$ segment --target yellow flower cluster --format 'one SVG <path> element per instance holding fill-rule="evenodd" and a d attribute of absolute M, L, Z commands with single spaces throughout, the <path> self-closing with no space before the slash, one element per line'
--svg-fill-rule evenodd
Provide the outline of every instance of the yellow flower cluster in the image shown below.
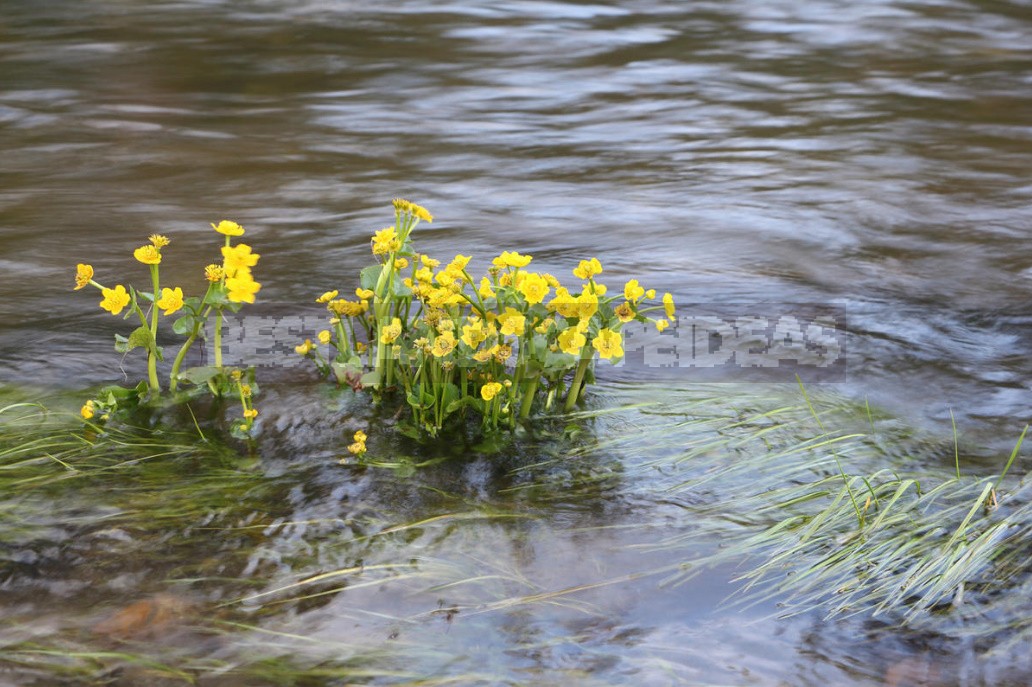
<path fill-rule="evenodd" d="M 258 412 L 251 404 L 252 386 L 243 382 L 239 369 L 231 377 L 222 371 L 221 354 L 221 326 L 224 309 L 237 310 L 236 303 L 253 303 L 260 286 L 253 278 L 252 271 L 260 258 L 245 244 L 232 245 L 232 237 L 242 236 L 245 229 L 235 222 L 223 220 L 211 227 L 226 238 L 221 248 L 222 264 L 209 264 L 203 272 L 208 285 L 203 297 L 186 298 L 182 287 L 161 286 L 162 250 L 172 243 L 167 236 L 155 233 L 148 237 L 149 242 L 133 250 L 134 260 L 149 267 L 150 288 L 146 291 L 118 284 L 110 288 L 94 280 L 94 267 L 80 262 L 76 267 L 75 291 L 91 285 L 101 291 L 102 299 L 98 306 L 115 316 L 129 307 L 129 316 L 135 314 L 140 324 L 129 336 L 116 336 L 116 350 L 122 353 L 141 348 L 147 352 L 147 387 L 152 397 L 162 391 L 157 362 L 163 358 L 157 344 L 160 315 L 180 314 L 172 328 L 187 338 L 173 361 L 168 384 L 174 392 L 180 380 L 179 370 L 188 350 L 201 334 L 211 313 L 215 311 L 214 343 L 216 376 L 206 375 L 204 388 L 218 394 L 238 392 L 241 400 L 245 430 L 249 431 Z M 100 410 L 104 412 L 102 419 L 108 418 L 108 412 L 118 408 L 118 401 L 92 400 L 81 408 L 83 419 L 91 419 Z"/>
<path fill-rule="evenodd" d="M 319 344 L 330 347 L 327 359 L 309 339 L 297 347 L 297 353 L 312 359 L 323 372 L 352 383 L 357 377 L 380 393 L 402 386 L 417 423 L 433 433 L 448 414 L 470 407 L 479 409 L 489 426 L 526 416 L 537 397 L 548 406 L 563 392 L 568 407 L 577 401 L 587 377 L 586 368 L 595 357 L 617 363 L 624 357 L 622 326 L 631 321 L 653 322 L 661 332 L 675 314 L 672 297 L 666 293 L 661 305 L 654 303 L 656 292 L 631 279 L 611 296 L 606 285 L 597 281 L 604 270 L 598 257 L 581 260 L 571 271 L 578 282 L 565 286 L 552 274 L 530 270 L 534 257 L 507 250 L 492 259 L 485 275 L 476 279 L 470 274 L 471 256 L 459 254 L 446 263 L 413 250 L 410 233 L 418 219 L 430 221 L 433 217 L 418 205 L 395 199 L 396 224 L 375 232 L 370 242 L 378 263 L 364 270 L 356 302 L 338 298 L 339 290 L 326 291 L 315 300 L 329 309 L 331 327 L 319 333 Z M 358 340 L 362 332 L 370 344 L 366 363 L 361 362 L 364 343 Z M 666 318 L 649 317 L 649 313 L 662 310 Z"/>

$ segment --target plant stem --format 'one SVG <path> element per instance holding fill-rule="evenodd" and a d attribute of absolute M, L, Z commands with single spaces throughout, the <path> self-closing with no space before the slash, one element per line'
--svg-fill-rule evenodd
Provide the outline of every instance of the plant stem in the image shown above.
<path fill-rule="evenodd" d="M 541 377 L 535 377 L 526 383 L 523 393 L 524 394 L 521 402 L 520 415 L 520 419 L 526 419 L 529 415 L 538 386 Z"/>
<path fill-rule="evenodd" d="M 223 313 L 220 307 L 216 311 L 216 317 L 214 327 L 214 365 L 218 368 L 222 368 L 222 333 Z"/>
<path fill-rule="evenodd" d="M 591 360 L 591 356 L 584 357 L 589 347 L 586 344 L 581 353 L 581 358 L 579 363 L 569 390 L 564 409 L 565 413 L 572 410 L 580 394 L 582 382 L 588 366 Z"/>

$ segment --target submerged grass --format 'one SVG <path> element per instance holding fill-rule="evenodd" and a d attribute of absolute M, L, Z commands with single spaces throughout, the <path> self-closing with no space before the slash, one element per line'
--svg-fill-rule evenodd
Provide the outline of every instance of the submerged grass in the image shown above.
<path fill-rule="evenodd" d="M 603 627 L 614 614 L 616 590 L 629 588 L 660 594 L 709 570 L 734 566 L 737 588 L 728 605 L 790 615 L 879 618 L 898 628 L 989 640 L 994 647 L 1018 647 L 1032 638 L 1025 600 L 1032 586 L 1032 490 L 1016 476 L 1024 432 L 996 474 L 975 474 L 958 439 L 934 442 L 860 404 L 818 393 L 728 398 L 710 387 L 676 392 L 660 400 L 628 390 L 604 407 L 556 417 L 554 437 L 521 437 L 509 450 L 522 456 L 499 472 L 476 478 L 476 457 L 457 458 L 417 452 L 412 462 L 427 467 L 401 473 L 390 454 L 364 465 L 314 464 L 310 455 L 245 457 L 201 428 L 115 427 L 85 434 L 73 416 L 19 401 L 0 406 L 0 535 L 8 546 L 0 553 L 0 598 L 8 611 L 0 640 L 0 667 L 27 684 L 390 685 L 621 684 L 625 669 L 542 659 L 553 646 L 584 642 L 584 625 L 551 621 L 551 634 L 539 632 L 548 618 L 587 618 Z M 89 628 L 127 602 L 170 592 L 187 600 L 188 610 L 166 631 L 125 638 L 103 637 Z M 593 572 L 552 570 L 527 541 L 557 536 L 573 550 L 566 564 L 614 545 Z M 485 640 L 489 661 L 465 655 Z M 511 639 L 494 638 L 514 626 Z"/>

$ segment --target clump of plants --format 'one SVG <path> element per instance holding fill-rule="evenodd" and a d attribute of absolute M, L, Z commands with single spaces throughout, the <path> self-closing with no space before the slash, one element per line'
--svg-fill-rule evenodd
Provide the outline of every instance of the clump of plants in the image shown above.
<path fill-rule="evenodd" d="M 143 289 L 119 283 L 110 288 L 95 280 L 94 268 L 89 264 L 77 264 L 75 291 L 91 286 L 100 290 L 102 297 L 99 306 L 116 317 L 124 312 L 123 320 L 135 320 L 138 325 L 127 334 L 115 334 L 115 351 L 124 355 L 136 350 L 143 350 L 147 357 L 147 378 L 133 387 L 107 386 L 82 406 L 80 415 L 89 422 L 104 422 L 114 414 L 128 412 L 143 405 L 156 406 L 165 403 L 180 403 L 207 393 L 219 398 L 239 398 L 243 415 L 232 424 L 233 435 L 247 436 L 259 411 L 252 404 L 257 390 L 253 368 L 245 369 L 222 366 L 222 327 L 225 312 L 237 313 L 246 303 L 253 303 L 261 286 L 251 274 L 260 257 L 245 243 L 233 243 L 233 239 L 244 235 L 245 229 L 234 221 L 224 220 L 210 226 L 225 239 L 221 249 L 221 261 L 209 264 L 202 270 L 208 287 L 202 296 L 185 296 L 182 286 L 162 285 L 160 270 L 165 250 L 172 240 L 161 234 L 150 235 L 148 243 L 134 250 L 133 258 L 149 270 L 149 286 Z M 214 365 L 182 369 L 187 355 L 198 339 L 206 336 L 208 324 L 213 318 Z M 158 344 L 159 327 L 186 338 L 173 357 L 166 387 L 158 373 L 158 363 L 167 360 L 166 350 Z"/>
<path fill-rule="evenodd" d="M 297 353 L 312 360 L 322 373 L 356 389 L 368 389 L 381 398 L 397 393 L 406 401 L 418 429 L 434 436 L 455 416 L 478 416 L 485 431 L 512 426 L 535 411 L 572 410 L 594 378 L 592 366 L 596 357 L 617 364 L 624 356 L 621 328 L 630 321 L 651 322 L 662 332 L 674 316 L 674 302 L 669 292 L 656 302 L 656 292 L 631 279 L 617 292 L 598 280 L 604 269 L 597 258 L 582 260 L 571 272 L 577 281 L 564 286 L 557 277 L 529 269 L 534 257 L 506 250 L 492 260 L 486 273 L 476 278 L 467 270 L 472 257 L 459 254 L 445 264 L 414 249 L 412 232 L 421 221 L 433 222 L 427 209 L 403 199 L 393 200 L 395 224 L 375 232 L 370 243 L 375 263 L 361 270 L 354 299 L 341 298 L 339 289 L 325 292 L 315 300 L 329 311 L 329 327 L 319 333 L 317 343 L 307 339 L 296 348 Z M 365 451 L 365 436 L 357 436 L 349 449 L 358 455 Z"/>

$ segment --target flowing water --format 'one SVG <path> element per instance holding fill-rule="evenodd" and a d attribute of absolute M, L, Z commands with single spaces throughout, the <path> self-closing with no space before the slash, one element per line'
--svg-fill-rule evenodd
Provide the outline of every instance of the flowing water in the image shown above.
<path fill-rule="evenodd" d="M 95 296 L 70 291 L 75 262 L 91 262 L 103 283 L 143 279 L 129 252 L 153 231 L 173 236 L 163 275 L 196 290 L 213 244 L 209 222 L 229 217 L 243 223 L 262 258 L 259 277 L 272 313 L 320 316 L 312 298 L 330 288 L 348 289 L 368 258 L 368 235 L 390 221 L 389 199 L 402 195 L 430 208 L 436 221 L 418 228 L 418 247 L 440 257 L 472 253 L 481 263 L 506 248 L 532 254 L 542 269 L 564 276 L 581 259 L 597 255 L 614 287 L 635 276 L 691 308 L 744 311 L 772 318 L 799 308 L 832 308 L 847 357 L 828 389 L 905 418 L 906 423 L 946 437 L 952 410 L 970 453 L 999 462 L 1027 420 L 1030 408 L 1032 252 L 1020 248 L 1032 225 L 1032 5 L 1022 0 L 619 2 L 156 0 L 4 0 L 0 5 L 0 382 L 70 391 L 122 378 L 110 341 L 113 319 L 95 307 Z M 483 683 L 538 684 L 908 684 L 899 672 L 925 670 L 942 648 L 903 638 L 849 651 L 863 626 L 764 620 L 771 608 L 743 616 L 715 609 L 734 572 L 718 572 L 662 594 L 633 575 L 669 564 L 629 552 L 635 523 L 677 522 L 679 509 L 653 497 L 640 454 L 609 454 L 598 469 L 636 475 L 587 493 L 537 490 L 526 502 L 514 474 L 480 459 L 401 483 L 336 469 L 342 435 L 363 426 L 315 386 L 300 396 L 288 386 L 263 398 L 264 480 L 239 506 L 207 515 L 223 535 L 238 526 L 242 535 L 207 547 L 177 541 L 182 531 L 127 524 L 137 496 L 82 497 L 80 517 L 111 517 L 114 525 L 82 529 L 32 516 L 38 528 L 6 560 L 35 572 L 4 578 L 21 622 L 12 642 L 70 632 L 63 603 L 82 616 L 169 590 L 159 580 L 250 579 L 255 593 L 270 592 L 290 575 L 422 559 L 437 579 L 482 578 L 480 592 L 425 591 L 414 571 L 402 571 L 393 596 L 374 584 L 264 617 L 259 609 L 246 622 L 281 635 L 242 632 L 257 656 L 271 640 L 303 634 L 315 644 L 298 653 L 307 668 L 327 660 L 325 646 L 357 632 L 379 673 L 350 679 L 390 682 L 389 670 L 482 679 Z M 500 608 L 481 623 L 447 611 L 454 595 L 470 606 L 610 580 L 569 606 Z M 656 371 L 627 369 L 604 372 L 599 407 L 619 406 L 640 374 L 659 390 L 703 380 L 698 368 Z M 362 534 L 447 513 L 481 514 L 377 547 Z M 976 684 L 1008 677 L 970 662 L 937 670 L 934 684 Z M 223 644 L 186 639 L 192 665 L 239 658 Z M 770 391 L 732 369 L 723 371 L 729 400 Z M 246 595 L 243 584 L 170 603 L 174 610 L 214 604 L 213 594 Z M 398 666 L 388 636 L 420 648 L 409 667 Z M 142 559 L 122 569 L 119 546 Z M 203 527 L 187 513 L 174 526 Z M 342 535 L 364 543 L 348 547 L 331 542 Z M 630 430 L 650 434 L 647 416 Z"/>

